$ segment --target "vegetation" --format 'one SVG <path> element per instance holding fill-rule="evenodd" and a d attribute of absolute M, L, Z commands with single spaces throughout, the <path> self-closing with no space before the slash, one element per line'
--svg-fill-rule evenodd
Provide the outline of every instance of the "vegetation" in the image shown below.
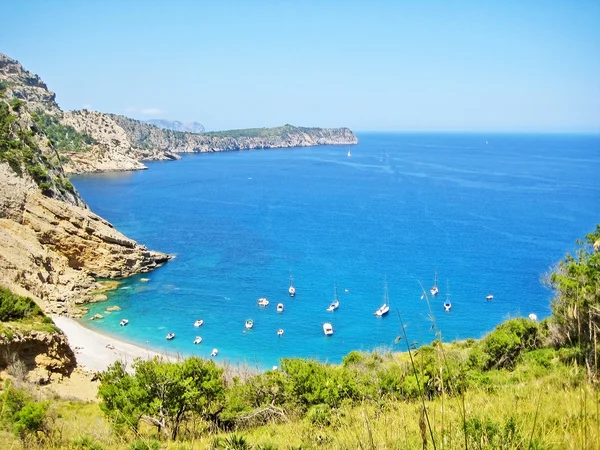
<path fill-rule="evenodd" d="M 585 240 L 578 241 L 579 247 L 573 255 L 568 254 L 551 276 L 551 284 L 557 294 L 552 304 L 554 337 L 556 345 L 575 347 L 579 350 L 579 361 L 585 365 L 590 375 L 594 376 L 598 374 L 600 361 L 598 355 L 597 343 L 600 330 L 600 225 L 597 225 L 595 232 L 588 234 Z"/>
<path fill-rule="evenodd" d="M 360 448 L 531 449 L 562 448 L 595 449 L 600 447 L 600 395 L 596 374 L 595 336 L 597 301 L 597 262 L 600 228 L 581 243 L 575 257 L 567 255 L 552 276 L 557 295 L 553 303 L 554 315 L 541 323 L 522 318 L 510 319 L 479 341 L 444 343 L 440 340 L 416 349 L 408 344 L 406 354 L 350 352 L 339 366 L 301 359 L 282 359 L 280 369 L 247 376 L 231 376 L 212 362 L 194 358 L 170 363 L 159 358 L 135 362 L 129 372 L 123 363 L 116 363 L 100 375 L 99 406 L 60 403 L 54 429 L 61 429 L 60 435 L 52 434 L 46 417 L 51 413 L 42 401 L 39 406 L 21 407 L 24 417 L 16 416 L 12 406 L 2 418 L 16 436 L 53 436 L 52 446 L 79 448 L 206 448 L 221 449 Z M 403 340 L 407 338 L 399 315 Z M 101 409 L 109 423 L 101 420 Z"/>
<path fill-rule="evenodd" d="M 39 307 L 31 298 L 21 296 L 14 294 L 8 289 L 0 286 L 0 322 L 6 322 L 24 319 L 26 318 L 43 317 L 45 316 Z"/>
<path fill-rule="evenodd" d="M 225 138 L 229 137 L 237 139 L 240 138 L 263 138 L 268 139 L 285 137 L 290 134 L 296 134 L 300 132 L 309 133 L 313 132 L 319 128 L 312 128 L 298 127 L 288 124 L 279 127 L 267 128 L 256 128 L 207 132 L 203 133 L 204 136 Z"/>
<path fill-rule="evenodd" d="M 44 133 L 50 141 L 54 149 L 60 152 L 76 152 L 88 150 L 90 145 L 95 143 L 94 139 L 89 135 L 79 132 L 71 126 L 61 124 L 58 118 L 51 115 L 40 113 L 33 113 L 32 118 L 38 129 Z"/>
<path fill-rule="evenodd" d="M 41 402 L 35 401 L 31 395 L 25 390 L 15 388 L 10 382 L 6 382 L 3 391 L 0 395 L 0 423 L 5 429 L 12 430 L 21 440 L 25 444 L 29 439 L 33 439 L 39 443 L 43 434 L 47 434 L 47 411 L 49 406 L 48 402 Z"/>

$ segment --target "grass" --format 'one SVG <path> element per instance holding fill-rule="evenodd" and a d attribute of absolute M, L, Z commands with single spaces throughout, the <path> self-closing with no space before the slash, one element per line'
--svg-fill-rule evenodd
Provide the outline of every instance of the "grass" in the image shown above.
<path fill-rule="evenodd" d="M 348 402 L 330 410 L 327 422 L 304 417 L 292 417 L 288 423 L 274 423 L 254 428 L 241 428 L 232 433 L 214 433 L 206 424 L 198 423 L 194 425 L 198 434 L 184 433 L 181 441 L 171 442 L 161 441 L 161 448 L 176 449 L 191 448 L 196 449 L 211 448 L 217 441 L 221 444 L 244 441 L 254 449 L 265 447 L 282 449 L 301 448 L 327 448 L 386 449 L 423 448 L 421 414 L 423 401 L 429 417 L 433 439 L 439 449 L 464 449 L 466 440 L 468 448 L 477 449 L 595 449 L 600 448 L 600 424 L 598 387 L 588 382 L 583 369 L 574 365 L 564 365 L 557 356 L 549 367 L 540 364 L 533 358 L 524 358 L 513 370 L 493 370 L 486 373 L 486 380 L 476 380 L 464 395 L 465 418 L 457 397 L 439 396 L 432 400 L 405 400 L 389 397 L 355 403 Z M 144 424 L 138 437 L 129 432 L 119 435 L 114 432 L 96 403 L 89 403 L 53 400 L 51 409 L 53 436 L 39 446 L 46 448 L 68 448 L 71 443 L 84 440 L 107 450 L 129 448 L 134 444 L 150 443 L 159 438 L 155 428 Z M 21 448 L 18 438 L 8 433 L 0 433 L 0 447 L 4 449 Z M 384 360 L 382 364 L 403 364 L 408 355 L 402 354 Z M 427 448 L 432 448 L 432 440 L 428 435 Z"/>

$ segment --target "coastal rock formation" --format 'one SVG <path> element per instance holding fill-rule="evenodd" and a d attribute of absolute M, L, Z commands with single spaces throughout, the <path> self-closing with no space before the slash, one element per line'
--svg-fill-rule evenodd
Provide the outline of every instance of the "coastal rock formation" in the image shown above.
<path fill-rule="evenodd" d="M 55 93 L 49 91 L 47 85 L 42 81 L 38 75 L 30 73 L 26 70 L 16 61 L 0 53 L 0 79 L 3 83 L 5 88 L 9 90 L 12 97 L 26 102 L 28 108 L 32 111 L 43 111 L 49 114 L 58 115 L 62 113 L 55 100 Z"/>
<path fill-rule="evenodd" d="M 120 278 L 151 270 L 169 259 L 169 255 L 151 251 L 120 233 L 109 223 L 90 211 L 66 176 L 63 163 L 68 166 L 70 160 L 56 148 L 74 150 L 73 162 L 92 157 L 97 161 L 82 170 L 137 169 L 143 167 L 137 160 L 123 153 L 129 149 L 124 132 L 108 116 L 90 113 L 82 117 L 75 114 L 64 115 L 55 103 L 54 95 L 38 77 L 24 70 L 18 62 L 0 54 L 0 285 L 6 286 L 15 293 L 33 298 L 47 314 L 79 314 L 76 305 L 98 296 L 92 292 L 104 287 L 95 281 L 95 277 Z M 82 129 L 103 127 L 107 139 L 93 140 L 85 132 L 79 133 L 71 123 Z"/>
<path fill-rule="evenodd" d="M 197 123 L 185 124 L 179 122 L 157 121 L 156 125 L 117 115 L 85 110 L 64 112 L 56 104 L 55 95 L 38 76 L 26 71 L 17 61 L 0 54 L 0 92 L 4 91 L 6 99 L 23 102 L 23 107 L 31 114 L 24 129 L 32 129 L 47 135 L 46 146 L 51 146 L 57 164 L 65 174 L 95 172 L 124 171 L 146 169 L 142 161 L 171 160 L 180 159 L 179 153 L 247 150 L 253 149 L 283 148 L 322 145 L 348 145 L 357 143 L 357 137 L 348 128 L 309 128 L 286 125 L 279 127 L 204 133 L 177 131 L 173 129 L 203 131 L 202 125 Z"/>
<path fill-rule="evenodd" d="M 274 148 L 284 148 L 323 145 L 352 145 L 359 141 L 349 128 L 315 128 L 297 127 L 287 124 L 281 127 L 225 131 L 199 134 L 180 132 L 167 129 L 162 129 L 144 122 L 117 115 L 110 115 L 125 132 L 134 148 L 156 151 L 168 151 L 180 153 L 227 151 Z"/>
<path fill-rule="evenodd" d="M 50 381 L 50 377 L 54 374 L 65 376 L 69 375 L 76 366 L 76 360 L 74 352 L 69 346 L 65 335 L 57 330 L 53 332 L 37 331 L 33 330 L 25 332 L 14 328 L 7 324 L 4 334 L 0 334 L 0 367 L 5 368 L 19 364 L 23 365 L 18 368 L 13 366 L 13 370 L 23 370 L 25 377 L 31 382 L 39 384 L 45 384 Z"/>
<path fill-rule="evenodd" d="M 101 288 L 93 277 L 112 278 L 123 278 L 137 273 L 150 271 L 168 260 L 169 256 L 163 253 L 150 251 L 120 233 L 109 223 L 89 210 L 41 195 L 33 182 L 20 178 L 5 163 L 0 165 L 0 177 L 4 182 L 0 184 L 0 284 L 7 286 L 16 293 L 33 297 L 47 314 L 63 313 L 76 314 L 75 305 L 86 300 L 93 290 Z"/>

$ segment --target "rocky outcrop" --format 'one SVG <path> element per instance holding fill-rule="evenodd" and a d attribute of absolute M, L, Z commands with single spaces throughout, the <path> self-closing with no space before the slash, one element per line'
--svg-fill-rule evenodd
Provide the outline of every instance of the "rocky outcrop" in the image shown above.
<path fill-rule="evenodd" d="M 11 96 L 17 99 L 23 100 L 31 111 L 43 111 L 50 114 L 60 115 L 61 111 L 55 100 L 55 93 L 49 91 L 47 85 L 42 81 L 38 75 L 33 74 L 26 70 L 16 61 L 1 53 L 0 54 L 0 79 L 9 91 Z"/>
<path fill-rule="evenodd" d="M 18 327 L 14 328 L 9 324 L 4 324 L 4 329 L 0 337 L 0 367 L 23 371 L 22 375 L 29 381 L 39 384 L 46 384 L 54 374 L 65 376 L 69 375 L 76 367 L 76 360 L 74 352 L 69 346 L 65 335 L 58 330 L 54 331 L 22 331 Z"/>
<path fill-rule="evenodd" d="M 146 166 L 139 161 L 139 156 L 134 152 L 127 135 L 124 131 L 109 115 L 92 111 L 82 110 L 82 111 L 65 112 L 61 122 L 65 125 L 71 126 L 77 130 L 92 137 L 95 142 L 90 149 L 84 152 L 72 152 L 65 154 L 68 158 L 63 167 L 67 173 L 76 173 L 122 171 L 146 169 Z"/>
<path fill-rule="evenodd" d="M 323 145 L 349 145 L 358 143 L 356 136 L 347 128 L 314 128 L 296 127 L 288 124 L 280 127 L 272 128 L 237 130 L 198 134 L 161 129 L 155 126 L 119 115 L 110 115 L 126 133 L 133 147 L 140 149 L 146 149 L 156 151 L 167 151 L 179 153 L 227 151 L 273 148 L 284 148 Z"/>
<path fill-rule="evenodd" d="M 76 305 L 85 302 L 93 291 L 102 288 L 93 277 L 112 278 L 124 278 L 136 273 L 149 271 L 168 260 L 169 256 L 163 253 L 151 251 L 120 233 L 109 223 L 89 210 L 41 195 L 33 182 L 19 177 L 11 171 L 7 164 L 0 164 L 0 178 L 6 182 L 0 184 L 0 284 L 8 287 L 16 294 L 32 296 L 47 314 L 77 314 Z"/>

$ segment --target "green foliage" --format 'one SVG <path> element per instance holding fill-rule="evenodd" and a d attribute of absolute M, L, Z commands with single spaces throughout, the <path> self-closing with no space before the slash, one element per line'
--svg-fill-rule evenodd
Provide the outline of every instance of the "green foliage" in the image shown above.
<path fill-rule="evenodd" d="M 4 322 L 20 320 L 37 316 L 41 317 L 45 317 L 42 311 L 36 303 L 30 298 L 21 296 L 14 294 L 9 290 L 0 286 L 0 321 Z"/>
<path fill-rule="evenodd" d="M 587 235 L 585 240 L 577 241 L 579 247 L 573 255 L 569 254 L 562 260 L 550 278 L 551 285 L 555 290 L 555 296 L 552 302 L 552 306 L 554 333 L 553 337 L 558 345 L 576 346 L 582 349 L 582 361 L 592 373 L 598 373 L 599 367 L 599 361 L 596 344 L 600 334 L 600 223 L 594 232 Z"/>
<path fill-rule="evenodd" d="M 223 370 L 219 368 L 211 361 L 205 361 L 196 357 L 189 358 L 182 362 L 173 363 L 167 362 L 158 357 L 147 361 L 137 360 L 133 363 L 134 375 L 127 373 L 123 364 L 118 362 L 109 367 L 107 371 L 102 374 L 99 395 L 102 400 L 101 407 L 118 427 L 128 427 L 137 432 L 140 419 L 144 418 L 165 433 L 169 433 L 174 440 L 177 436 L 180 424 L 191 412 L 207 421 L 215 420 L 223 402 L 225 388 L 222 376 Z"/>
<path fill-rule="evenodd" d="M 0 421 L 5 427 L 9 428 L 24 441 L 29 436 L 36 436 L 38 432 L 44 432 L 46 423 L 47 412 L 49 405 L 47 402 L 38 402 L 34 401 L 30 394 L 23 390 L 15 388 L 10 382 L 5 382 L 4 390 L 0 396 Z"/>
<path fill-rule="evenodd" d="M 14 417 L 15 421 L 13 428 L 15 433 L 23 439 L 28 435 L 38 433 L 36 432 L 44 430 L 44 426 L 48 408 L 48 403 L 34 402 L 28 402 L 22 407 Z"/>
<path fill-rule="evenodd" d="M 352 372 L 342 367 L 324 365 L 312 360 L 296 359 L 281 359 L 281 370 L 287 376 L 286 389 L 299 403 L 304 409 L 314 405 L 324 404 L 333 407 L 338 407 L 343 399 L 357 399 L 359 395 L 359 388 L 356 382 L 356 378 L 352 376 Z"/>
<path fill-rule="evenodd" d="M 90 145 L 95 143 L 94 139 L 89 135 L 79 132 L 69 125 L 65 125 L 61 124 L 58 118 L 51 115 L 39 113 L 33 113 L 32 117 L 37 127 L 47 136 L 55 150 L 59 151 L 72 152 L 84 151 L 88 149 Z"/>
<path fill-rule="evenodd" d="M 216 450 L 248 450 L 252 449 L 252 446 L 243 436 L 235 434 L 230 435 L 222 438 L 217 438 L 212 442 L 212 448 Z"/>
<path fill-rule="evenodd" d="M 20 108 L 24 103 L 24 101 L 16 98 L 13 98 L 9 100 L 9 104 L 13 110 L 18 111 Z"/>
<path fill-rule="evenodd" d="M 318 130 L 304 127 L 297 127 L 287 124 L 279 127 L 267 128 L 258 128 L 242 129 L 208 132 L 203 133 L 204 136 L 224 138 L 230 137 L 235 139 L 242 138 L 284 139 L 291 135 L 301 133 L 309 133 Z"/>
<path fill-rule="evenodd" d="M 71 448 L 75 450 L 104 450 L 104 447 L 99 443 L 95 441 L 88 436 L 83 436 L 78 438 L 71 443 Z"/>
<path fill-rule="evenodd" d="M 161 446 L 160 447 L 160 442 L 154 439 L 138 439 L 133 442 L 129 448 L 131 450 L 159 450 Z"/>
<path fill-rule="evenodd" d="M 492 332 L 483 339 L 479 344 L 474 346 L 469 358 L 469 366 L 480 370 L 501 369 L 513 369 L 523 351 L 536 349 L 542 345 L 540 333 L 540 326 L 535 322 L 528 319 L 520 318 L 509 320 L 501 324 Z"/>

